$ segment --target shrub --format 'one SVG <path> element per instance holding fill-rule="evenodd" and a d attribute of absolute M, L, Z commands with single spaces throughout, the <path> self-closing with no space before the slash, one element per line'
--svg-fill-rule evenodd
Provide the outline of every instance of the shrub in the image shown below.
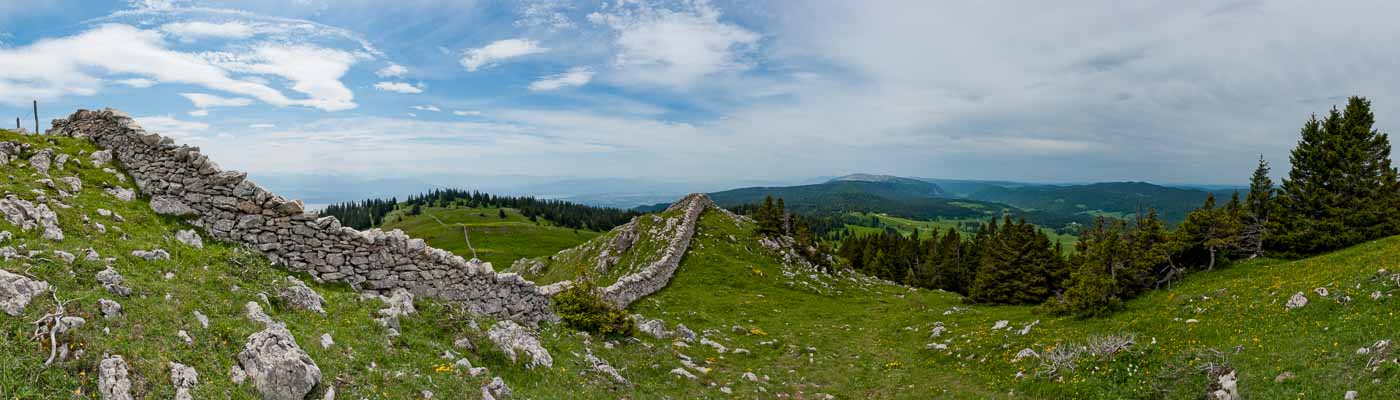
<path fill-rule="evenodd" d="M 553 297 L 554 309 L 566 325 L 577 330 L 605 335 L 624 336 L 632 336 L 636 330 L 636 322 L 623 311 L 616 308 L 604 301 L 596 294 L 595 285 L 588 280 L 581 280 L 579 283 Z"/>

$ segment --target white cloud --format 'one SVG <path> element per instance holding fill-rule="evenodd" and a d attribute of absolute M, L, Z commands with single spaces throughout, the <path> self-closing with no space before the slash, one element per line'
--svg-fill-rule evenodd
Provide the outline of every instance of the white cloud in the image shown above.
<path fill-rule="evenodd" d="M 178 22 L 162 25 L 159 29 L 164 32 L 179 38 L 183 41 L 192 41 L 207 38 L 232 39 L 245 39 L 254 36 L 255 32 L 252 26 L 244 23 L 235 21 L 220 23 L 214 23 L 198 21 Z"/>
<path fill-rule="evenodd" d="M 136 88 L 148 88 L 153 86 L 157 84 L 157 82 L 148 79 L 136 78 L 131 79 L 125 79 L 113 81 L 115 83 Z"/>
<path fill-rule="evenodd" d="M 615 43 L 619 50 L 614 63 L 627 74 L 623 83 L 634 83 L 683 87 L 693 85 L 699 78 L 718 73 L 748 69 L 749 65 L 743 59 L 743 52 L 758 43 L 762 36 L 742 27 L 720 21 L 720 11 L 705 0 L 679 3 L 676 10 L 656 7 L 647 2 L 623 2 L 606 13 L 594 12 L 587 17 L 591 22 L 610 28 L 617 34 Z"/>
<path fill-rule="evenodd" d="M 189 112 L 188 111 L 188 115 L 195 117 L 201 117 L 208 116 L 210 112 L 206 109 L 197 109 Z"/>
<path fill-rule="evenodd" d="M 585 67 L 575 67 L 564 73 L 546 76 L 534 82 L 529 85 L 529 90 L 534 91 L 550 91 L 568 87 L 576 87 L 585 85 L 591 80 L 594 74 L 593 71 Z"/>
<path fill-rule="evenodd" d="M 421 111 L 441 112 L 442 110 L 436 106 L 430 105 L 415 105 L 410 108 Z"/>
<path fill-rule="evenodd" d="M 170 116 L 147 116 L 145 117 L 134 117 L 135 122 L 148 131 L 179 140 L 186 141 L 196 141 L 201 139 L 204 134 L 212 125 L 202 122 L 178 120 Z"/>
<path fill-rule="evenodd" d="M 275 128 L 276 126 L 275 124 L 265 123 L 255 123 L 249 125 L 249 128 L 256 129 L 266 129 Z"/>
<path fill-rule="evenodd" d="M 191 54 L 168 49 L 159 33 L 126 25 L 108 24 L 68 37 L 43 40 L 21 48 L 0 49 L 0 93 L 7 93 L 0 102 L 31 98 L 50 99 L 73 95 L 88 96 L 98 94 L 102 80 L 93 74 L 134 75 L 156 82 L 187 84 L 249 97 L 278 106 L 306 106 L 332 111 L 354 108 L 353 93 L 338 80 L 358 58 L 349 52 L 312 46 L 263 43 L 246 54 L 216 53 Z M 278 90 L 248 78 L 233 78 L 233 73 L 277 76 L 290 81 L 292 90 L 309 96 L 304 99 L 291 99 Z"/>
<path fill-rule="evenodd" d="M 455 110 L 451 113 L 457 116 L 479 116 L 483 114 L 479 111 Z"/>
<path fill-rule="evenodd" d="M 403 82 L 393 82 L 386 81 L 376 83 L 374 86 L 377 90 L 391 92 L 406 94 L 418 94 L 423 92 L 423 85 L 419 84 L 415 85 Z"/>
<path fill-rule="evenodd" d="M 241 107 L 251 105 L 253 100 L 245 98 L 228 98 L 215 95 L 200 93 L 181 93 L 180 95 L 191 101 L 196 108 L 203 109 L 218 107 Z"/>
<path fill-rule="evenodd" d="M 376 76 L 381 78 L 402 77 L 407 73 L 407 68 L 401 65 L 392 62 L 390 65 L 375 72 Z"/>
<path fill-rule="evenodd" d="M 491 43 L 484 47 L 467 50 L 459 62 L 469 70 L 473 72 L 483 68 L 488 68 L 509 59 L 528 55 L 542 53 L 549 49 L 540 47 L 537 41 L 517 38 L 501 40 Z"/>

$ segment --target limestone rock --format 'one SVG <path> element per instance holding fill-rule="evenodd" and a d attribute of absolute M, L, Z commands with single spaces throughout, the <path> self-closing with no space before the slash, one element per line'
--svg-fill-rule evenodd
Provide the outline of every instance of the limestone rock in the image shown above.
<path fill-rule="evenodd" d="M 99 299 L 99 307 L 101 312 L 105 318 L 111 320 L 120 318 L 122 312 L 122 308 L 121 304 L 115 301 L 107 299 Z"/>
<path fill-rule="evenodd" d="M 698 380 L 698 377 L 697 377 L 685 369 L 680 367 L 670 370 L 671 374 L 691 380 Z"/>
<path fill-rule="evenodd" d="M 102 360 L 99 365 L 98 391 L 103 400 L 134 400 L 130 392 L 132 385 L 128 372 L 128 365 L 121 356 L 115 355 Z"/>
<path fill-rule="evenodd" d="M 19 316 L 35 296 L 42 294 L 50 289 L 48 282 L 33 279 L 4 270 L 0 268 L 0 310 L 11 316 Z"/>
<path fill-rule="evenodd" d="M 1307 297 L 1301 292 L 1297 292 L 1291 297 L 1285 305 L 1285 309 L 1291 310 L 1303 307 L 1307 305 L 1308 301 Z"/>
<path fill-rule="evenodd" d="M 193 230 L 181 230 L 176 232 L 175 236 L 176 240 L 188 246 L 201 249 L 204 247 L 202 238 L 198 233 Z"/>
<path fill-rule="evenodd" d="M 176 390 L 175 400 L 192 400 L 192 396 L 190 392 L 198 382 L 198 375 L 196 370 L 191 367 L 181 364 L 172 362 L 169 364 L 172 383 Z"/>
<path fill-rule="evenodd" d="M 97 273 L 96 278 L 109 293 L 121 296 L 130 296 L 132 290 L 123 285 L 124 281 L 123 277 L 114 269 L 110 265 L 105 269 Z"/>
<path fill-rule="evenodd" d="M 57 250 L 53 252 L 54 256 L 58 258 L 62 261 L 67 264 L 71 264 L 76 261 L 76 257 L 74 254 L 63 251 L 57 251 Z"/>
<path fill-rule="evenodd" d="M 108 194 L 123 202 L 129 202 L 134 200 L 136 196 L 135 192 L 128 188 L 117 187 L 113 188 L 108 188 L 103 190 Z"/>
<path fill-rule="evenodd" d="M 82 181 L 77 177 L 63 177 L 59 179 L 68 185 L 73 192 L 80 192 L 82 189 Z"/>
<path fill-rule="evenodd" d="M 1032 349 L 1028 348 L 1024 348 L 1017 353 L 1011 362 L 1018 362 L 1024 359 L 1029 358 L 1039 358 L 1040 356 L 1037 352 Z"/>
<path fill-rule="evenodd" d="M 170 260 L 170 254 L 166 251 L 162 249 L 154 249 L 150 251 L 142 250 L 136 250 L 131 253 L 132 256 L 144 259 L 148 261 L 165 260 Z"/>
<path fill-rule="evenodd" d="M 323 349 L 328 349 L 334 345 L 335 343 L 332 337 L 329 333 L 324 333 L 320 338 L 320 343 Z"/>
<path fill-rule="evenodd" d="M 1007 320 L 997 320 L 992 328 L 992 330 L 999 330 L 1007 328 L 1009 325 L 1009 321 Z"/>
<path fill-rule="evenodd" d="M 294 277 L 289 276 L 287 279 L 288 285 L 279 291 L 279 297 L 294 309 L 313 311 L 324 315 L 326 313 L 322 305 L 325 299 L 310 288 L 302 281 Z"/>
<path fill-rule="evenodd" d="M 665 339 L 670 336 L 670 333 L 666 331 L 664 322 L 657 319 L 651 319 L 639 324 L 638 329 L 640 331 L 658 339 Z"/>
<path fill-rule="evenodd" d="M 32 168 L 41 175 L 48 175 L 52 160 L 52 150 L 48 149 L 43 149 L 31 157 L 29 161 Z"/>
<path fill-rule="evenodd" d="M 304 350 L 299 347 L 291 333 L 279 324 L 275 324 L 249 337 L 244 348 L 237 356 L 239 366 L 244 371 L 264 400 L 303 400 L 319 383 L 322 377 L 320 369 Z"/>
<path fill-rule="evenodd" d="M 1215 400 L 1241 400 L 1238 388 L 1238 382 L 1235 371 L 1230 371 L 1221 375 L 1216 380 L 1216 385 L 1212 385 L 1217 389 L 1211 394 Z"/>
<path fill-rule="evenodd" d="M 1277 376 L 1274 380 L 1275 383 L 1282 383 L 1286 382 L 1295 378 L 1297 376 L 1293 372 L 1289 371 L 1284 371 Z"/>
<path fill-rule="evenodd" d="M 100 167 L 106 165 L 111 162 L 112 158 L 112 152 L 109 150 L 101 150 L 95 152 L 91 154 L 90 159 L 94 167 Z"/>
<path fill-rule="evenodd" d="M 26 231 L 42 227 L 44 238 L 55 241 L 60 241 L 64 240 L 64 234 L 58 223 L 58 216 L 45 204 L 35 204 L 12 195 L 8 195 L 5 199 L 0 200 L 0 212 L 6 220 Z"/>
<path fill-rule="evenodd" d="M 197 216 L 198 212 L 177 198 L 170 196 L 155 196 L 150 201 L 150 208 L 157 214 L 181 217 L 188 217 Z"/>
<path fill-rule="evenodd" d="M 623 386 L 629 386 L 632 384 L 626 379 L 614 368 L 605 361 L 591 354 L 585 356 L 585 361 L 591 365 L 592 370 L 609 378 L 616 383 Z"/>
<path fill-rule="evenodd" d="M 483 399 L 507 399 L 512 398 L 513 394 L 511 390 L 500 377 L 495 377 L 488 384 L 482 387 L 482 395 Z"/>
<path fill-rule="evenodd" d="M 523 352 L 531 356 L 531 362 L 526 365 L 529 369 L 537 366 L 552 367 L 553 363 L 552 357 L 547 350 L 542 347 L 538 339 L 530 331 L 508 319 L 497 323 L 488 332 L 488 337 L 495 345 L 505 353 L 512 362 L 518 361 L 517 352 Z"/>
<path fill-rule="evenodd" d="M 693 342 L 697 337 L 696 333 L 688 328 L 683 324 L 678 324 L 676 328 L 674 333 L 677 338 L 685 342 Z"/>

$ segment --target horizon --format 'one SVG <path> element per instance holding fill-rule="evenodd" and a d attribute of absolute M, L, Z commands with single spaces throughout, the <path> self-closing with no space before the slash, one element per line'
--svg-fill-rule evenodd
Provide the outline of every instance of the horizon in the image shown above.
<path fill-rule="evenodd" d="M 586 5 L 550 1 L 423 3 L 387 8 L 369 2 L 152 0 L 140 1 L 61 1 L 0 7 L 0 116 L 31 120 L 30 100 L 39 100 L 40 126 L 80 108 L 114 107 L 130 113 L 147 129 L 202 148 L 228 166 L 263 178 L 332 175 L 361 179 L 402 178 L 460 187 L 465 177 L 643 180 L 672 183 L 798 182 L 848 173 L 1057 184 L 1140 181 L 1169 186 L 1226 186 L 1242 184 L 1260 154 L 1274 164 L 1274 177 L 1283 176 L 1301 123 L 1357 94 L 1374 100 L 1380 132 L 1392 131 L 1386 117 L 1400 113 L 1399 82 L 1369 79 L 1400 67 L 1394 43 L 1351 44 L 1350 37 L 1392 35 L 1397 28 L 1363 21 L 1396 4 L 1355 2 L 1322 6 L 1257 2 L 1169 4 L 1144 10 L 1113 3 L 1084 10 L 1003 10 L 997 6 L 915 2 L 860 5 L 824 1 L 797 7 L 781 3 L 640 1 Z M 1316 30 L 1295 32 L 1287 21 L 1305 21 Z M 1028 26 L 1009 30 L 1003 23 L 1016 20 Z M 410 27 L 388 23 L 401 20 L 423 21 Z"/>

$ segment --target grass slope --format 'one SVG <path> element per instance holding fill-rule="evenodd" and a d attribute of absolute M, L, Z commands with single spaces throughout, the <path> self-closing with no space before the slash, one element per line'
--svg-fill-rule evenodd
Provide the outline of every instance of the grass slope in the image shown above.
<path fill-rule="evenodd" d="M 541 219 L 539 224 L 530 221 L 515 209 L 505 208 L 506 219 L 499 218 L 500 208 L 434 207 L 424 207 L 420 215 L 410 215 L 404 210 L 397 210 L 387 215 L 380 227 L 385 230 L 400 229 L 411 236 L 424 239 L 434 246 L 467 258 L 474 256 L 463 235 L 464 226 L 479 259 L 492 263 L 498 270 L 510 267 L 513 262 L 521 258 L 533 258 L 551 255 L 561 250 L 575 246 L 597 236 L 597 232 L 553 226 L 549 221 Z"/>
<path fill-rule="evenodd" d="M 876 213 L 848 213 L 848 221 L 852 218 L 857 219 L 861 224 L 848 223 L 845 225 L 858 235 L 878 234 L 884 232 L 886 227 L 893 228 L 902 234 L 908 236 L 916 229 L 920 231 L 923 238 L 928 238 L 928 232 L 936 231 L 940 234 L 945 234 L 949 228 L 957 228 L 961 234 L 968 235 L 975 234 L 978 224 L 984 224 L 990 219 L 934 219 L 922 221 Z M 1059 242 L 1066 251 L 1072 251 L 1080 238 L 1075 235 L 1059 233 L 1052 229 L 1041 227 L 1042 231 L 1049 235 L 1051 242 Z M 868 221 L 872 218 L 880 220 L 880 226 L 874 228 Z"/>
<path fill-rule="evenodd" d="M 1400 270 L 1400 238 L 1385 239 L 1316 258 L 1292 262 L 1260 260 L 1190 277 L 1175 288 L 1150 293 L 1126 303 L 1126 309 L 1109 318 L 1088 320 L 1036 316 L 1027 307 L 965 306 L 956 294 L 903 288 L 853 276 L 830 277 L 786 268 L 756 242 L 749 224 L 738 224 L 715 211 L 704 213 L 693 245 L 667 289 L 633 304 L 633 311 L 674 324 L 682 323 L 729 348 L 745 348 L 750 354 L 721 353 L 697 342 L 684 346 L 650 338 L 620 340 L 590 339 L 558 326 L 543 326 L 540 336 L 555 358 L 555 368 L 530 370 L 508 362 L 458 308 L 418 299 L 419 313 L 402 319 L 402 336 L 389 339 L 374 321 L 378 300 L 361 301 L 346 285 L 310 283 L 326 300 L 327 316 L 283 308 L 274 293 L 287 273 L 238 248 L 210 242 L 201 250 L 181 246 L 171 236 L 187 223 L 152 214 L 143 199 L 124 204 L 100 192 L 101 185 L 121 185 L 111 173 L 72 164 L 54 177 L 77 173 L 86 188 L 57 213 L 68 238 L 55 244 L 1 222 L 0 227 L 19 236 L 1 246 L 24 246 L 24 250 L 78 250 L 90 247 L 109 257 L 137 294 L 125 299 L 108 295 L 93 278 L 103 263 L 80 261 L 70 266 L 45 256 L 1 263 L 6 270 L 26 272 L 52 283 L 73 312 L 89 320 L 70 340 L 86 353 L 79 359 L 44 368 L 47 347 L 30 339 L 31 323 L 54 305 L 50 299 L 36 299 L 20 317 L 0 316 L 0 398 L 94 398 L 96 365 L 103 353 L 122 354 L 131 365 L 138 397 L 171 398 L 168 361 L 192 365 L 201 375 L 195 398 L 257 398 L 250 385 L 234 386 L 227 373 L 247 336 L 259 328 L 242 316 L 242 305 L 269 294 L 268 314 L 286 324 L 342 398 L 411 399 L 430 389 L 439 398 L 474 398 L 490 376 L 501 376 L 522 399 L 688 398 L 819 398 L 821 393 L 846 398 L 1201 398 L 1206 384 L 1198 353 L 1218 349 L 1239 372 L 1241 391 L 1249 398 L 1339 398 L 1347 390 L 1359 390 L 1363 399 L 1400 397 L 1400 368 L 1391 363 L 1374 372 L 1363 369 L 1370 355 L 1357 355 L 1356 349 L 1397 336 L 1394 271 Z M 1038 377 L 1038 360 L 1011 361 L 1017 350 L 1065 348 L 1095 335 L 1136 333 L 1133 350 L 1108 358 L 1085 358 L 1060 378 Z M 490 368 L 492 374 L 472 378 L 440 357 L 456 337 L 470 337 L 482 350 L 462 352 L 473 364 Z M 31 200 L 37 197 L 31 171 L 14 161 L 0 177 L 0 189 Z M 620 388 L 591 372 L 582 357 L 589 352 L 607 360 L 635 385 Z M 682 354 L 709 370 L 694 381 L 671 376 Z M 103 297 L 122 301 L 126 317 L 110 322 L 99 317 L 97 301 Z M 133 249 L 169 249 L 174 259 L 150 262 L 127 257 Z M 96 150 L 84 142 L 56 138 L 57 147 L 70 154 Z M 1295 292 L 1309 292 L 1310 305 L 1287 312 L 1282 303 Z M 1027 335 L 990 329 L 997 320 L 1008 320 L 1014 329 L 1041 320 Z M 80 221 L 85 214 L 110 227 L 105 235 Z M 96 217 L 98 207 L 121 213 L 125 223 Z M 209 329 L 200 328 L 192 315 L 197 309 L 213 319 Z M 41 143 L 42 138 L 0 133 L 0 139 Z M 316 338 L 330 332 L 337 345 L 322 350 Z M 1275 385 L 1273 378 L 1285 370 L 1298 374 L 1294 380 Z M 949 331 L 935 339 L 928 332 L 940 321 Z M 190 346 L 175 337 L 181 328 L 195 338 Z M 1316 287 L 1328 287 L 1329 298 L 1310 293 Z M 740 378 L 746 371 L 758 376 L 758 383 Z M 948 345 L 946 351 L 926 348 L 934 342 Z M 493 322 L 479 318 L 483 329 Z"/>

